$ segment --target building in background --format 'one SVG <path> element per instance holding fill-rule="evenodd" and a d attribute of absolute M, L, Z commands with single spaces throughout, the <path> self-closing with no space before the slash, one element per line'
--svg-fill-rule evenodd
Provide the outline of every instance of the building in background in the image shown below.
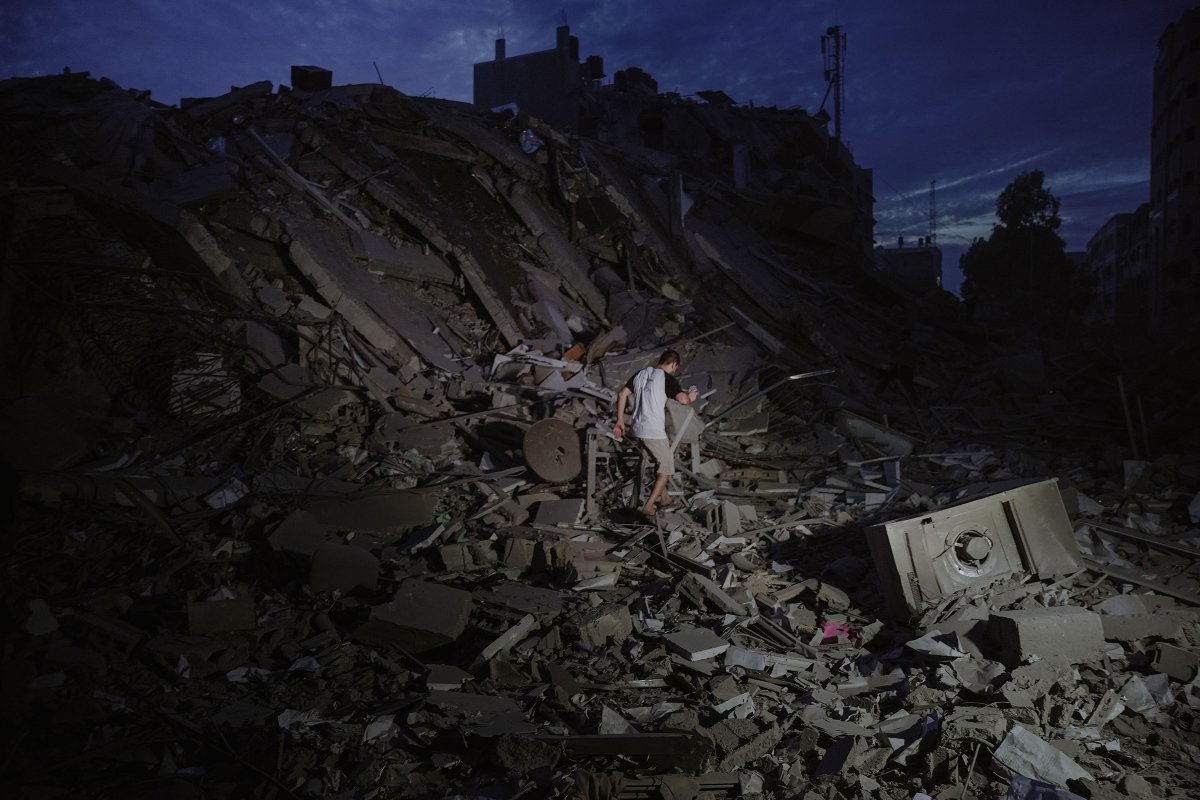
<path fill-rule="evenodd" d="M 569 25 L 556 28 L 556 46 L 552 49 L 509 57 L 506 52 L 506 41 L 502 38 L 495 40 L 495 60 L 474 64 L 473 99 L 477 107 L 488 109 L 514 104 L 518 110 L 540 118 L 559 130 L 572 132 L 578 129 L 580 103 L 585 88 L 604 79 L 603 58 L 591 55 L 583 64 L 579 59 L 579 40 L 571 35 Z"/>
<path fill-rule="evenodd" d="M 942 289 L 942 252 L 931 241 L 924 238 L 918 238 L 916 246 L 905 246 L 904 237 L 899 237 L 896 247 L 880 247 L 875 250 L 876 266 L 887 281 L 897 287 L 909 292 L 921 295 L 930 293 Z"/>
<path fill-rule="evenodd" d="M 1186 11 L 1178 21 L 1167 26 L 1159 40 L 1154 75 L 1152 109 L 1150 199 L 1134 211 L 1113 215 L 1088 241 L 1085 263 L 1095 282 L 1094 299 L 1087 317 L 1091 323 L 1111 327 L 1120 333 L 1172 341 L 1200 333 L 1200 225 L 1200 202 L 1195 181 L 1200 170 L 1200 143 L 1196 140 L 1200 117 L 1200 11 L 1199 7 Z"/>
<path fill-rule="evenodd" d="M 635 65 L 618 71 L 610 84 L 603 83 L 603 59 L 595 55 L 580 64 L 578 39 L 564 26 L 558 28 L 556 49 L 508 58 L 503 39 L 497 40 L 495 60 L 474 64 L 474 104 L 484 110 L 515 104 L 517 113 L 541 119 L 562 132 L 576 133 L 636 156 L 646 168 L 645 191 L 669 208 L 670 233 L 681 236 L 683 218 L 690 212 L 713 223 L 735 216 L 791 252 L 797 262 L 840 269 L 849 266 L 867 270 L 873 262 L 873 173 L 857 165 L 849 149 L 828 131 L 828 115 L 816 117 L 799 108 L 783 109 L 740 104 L 718 89 L 698 91 L 687 97 L 674 92 L 660 93 L 653 77 Z"/>
<path fill-rule="evenodd" d="M 1178 21 L 1167 26 L 1159 41 L 1154 76 L 1151 140 L 1151 192 L 1149 216 L 1152 242 L 1152 332 L 1164 337 L 1175 338 L 1200 332 L 1200 208 L 1196 182 L 1200 167 L 1200 141 L 1196 140 L 1200 117 L 1200 6 L 1185 12 Z"/>
<path fill-rule="evenodd" d="M 1113 215 L 1087 242 L 1086 263 L 1094 279 L 1093 301 L 1087 315 L 1089 323 L 1118 329 L 1127 332 L 1146 331 L 1150 325 L 1151 240 L 1149 226 L 1149 203 L 1144 203 L 1136 211 Z"/>

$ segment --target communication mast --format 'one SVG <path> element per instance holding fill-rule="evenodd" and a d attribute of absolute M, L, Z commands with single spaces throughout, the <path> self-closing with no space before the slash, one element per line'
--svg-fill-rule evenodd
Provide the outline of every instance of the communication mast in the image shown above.
<path fill-rule="evenodd" d="M 927 241 L 931 247 L 935 245 L 936 241 L 937 216 L 936 203 L 936 179 L 930 181 L 929 198 L 928 229 Z"/>
<path fill-rule="evenodd" d="M 827 83 L 825 99 L 833 92 L 833 106 L 834 136 L 840 142 L 842 138 L 842 121 L 844 110 L 844 96 L 843 91 L 846 42 L 846 35 L 840 24 L 827 28 L 821 39 L 821 49 L 824 56 L 824 76 Z M 822 109 L 825 102 L 823 98 Z"/>

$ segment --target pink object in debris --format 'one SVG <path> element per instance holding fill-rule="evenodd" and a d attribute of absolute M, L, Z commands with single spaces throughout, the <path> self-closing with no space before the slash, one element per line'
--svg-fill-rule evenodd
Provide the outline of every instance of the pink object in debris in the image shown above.
<path fill-rule="evenodd" d="M 839 637 L 844 637 L 850 640 L 853 636 L 852 630 L 848 625 L 837 623 L 826 623 L 823 628 L 822 641 L 823 644 L 828 643 L 835 640 Z"/>

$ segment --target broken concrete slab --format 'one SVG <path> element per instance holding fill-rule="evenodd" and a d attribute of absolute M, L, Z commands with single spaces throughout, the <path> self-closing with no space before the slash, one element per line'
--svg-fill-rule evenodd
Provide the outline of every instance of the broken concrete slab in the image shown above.
<path fill-rule="evenodd" d="M 254 629 L 257 625 L 253 598 L 248 597 L 203 601 L 188 601 L 187 613 L 189 632 L 194 635 L 229 632 Z"/>
<path fill-rule="evenodd" d="M 309 499 L 303 508 L 328 529 L 349 530 L 396 536 L 409 529 L 432 522 L 439 499 L 439 491 L 405 491 L 369 489 L 364 489 L 356 493 L 322 499 Z"/>
<path fill-rule="evenodd" d="M 470 592 L 431 582 L 407 579 L 400 586 L 391 602 L 371 608 L 370 618 L 356 629 L 354 635 L 357 639 L 396 645 L 410 652 L 419 653 L 438 648 L 456 641 L 465 630 L 474 603 Z"/>
<path fill-rule="evenodd" d="M 1147 638 L 1174 638 L 1179 637 L 1181 626 L 1187 622 L 1196 620 L 1196 616 L 1182 612 L 1164 611 L 1152 613 L 1114 615 L 1110 614 L 1101 615 L 1100 619 L 1105 640 L 1126 642 Z"/>
<path fill-rule="evenodd" d="M 477 591 L 476 596 L 479 601 L 493 602 L 521 612 L 536 614 L 557 614 L 565 609 L 573 597 L 571 593 L 559 590 L 527 585 L 522 583 L 506 582 L 489 591 Z"/>
<path fill-rule="evenodd" d="M 585 498 L 573 498 L 571 499 L 543 500 L 538 505 L 538 509 L 534 520 L 535 524 L 552 526 L 561 524 L 570 525 L 575 525 L 581 520 L 585 503 Z"/>
<path fill-rule="evenodd" d="M 277 551 L 286 552 L 311 557 L 328 539 L 324 526 L 311 513 L 301 510 L 295 510 L 276 526 L 269 539 L 271 546 Z"/>
<path fill-rule="evenodd" d="M 690 661 L 700 661 L 712 658 L 725 652 L 729 647 L 729 643 L 707 628 L 691 628 L 663 635 L 663 640 L 671 650 L 675 651 Z"/>
<path fill-rule="evenodd" d="M 1060 655 L 1075 663 L 1098 658 L 1103 649 L 1104 634 L 1101 615 L 1081 607 L 1065 606 L 997 612 L 990 615 L 988 625 L 989 636 L 997 643 L 996 659 L 1008 666 L 1014 666 L 1025 662 L 1034 656 Z"/>
<path fill-rule="evenodd" d="M 346 592 L 361 588 L 373 591 L 377 586 L 379 575 L 379 561 L 372 553 L 360 546 L 330 542 L 326 542 L 312 554 L 312 563 L 309 575 L 309 584 L 314 592 L 342 591 Z"/>
<path fill-rule="evenodd" d="M 497 654 L 511 648 L 531 633 L 537 627 L 537 619 L 531 614 L 526 614 L 520 621 L 482 650 L 478 657 L 479 662 L 489 660 Z"/>
<path fill-rule="evenodd" d="M 368 269 L 377 270 L 388 276 L 413 281 L 431 281 L 451 286 L 457 276 L 447 263 L 437 255 L 425 253 L 421 249 L 410 246 L 397 246 L 380 234 L 363 230 L 349 231 L 351 252 L 354 256 L 367 262 Z"/>
<path fill-rule="evenodd" d="M 1182 682 L 1190 682 L 1195 678 L 1200 667 L 1200 653 L 1187 650 L 1165 642 L 1156 645 L 1153 663 L 1153 667 L 1156 671 L 1166 674 L 1175 679 Z"/>
<path fill-rule="evenodd" d="M 633 632 L 632 619 L 629 610 L 625 605 L 617 603 L 606 603 L 596 608 L 579 612 L 569 618 L 566 627 L 576 638 L 589 647 L 602 647 L 614 641 L 620 643 Z"/>

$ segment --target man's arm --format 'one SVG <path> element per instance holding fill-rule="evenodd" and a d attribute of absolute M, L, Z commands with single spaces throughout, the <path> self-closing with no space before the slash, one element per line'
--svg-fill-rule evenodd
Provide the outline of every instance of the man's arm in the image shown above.
<path fill-rule="evenodd" d="M 682 405 L 691 405 L 697 399 L 699 392 L 694 387 L 688 391 L 684 391 L 676 377 L 672 375 L 667 375 L 665 388 L 669 396 L 673 397 L 676 401 Z"/>
<path fill-rule="evenodd" d="M 680 391 L 673 397 L 677 402 L 685 406 L 693 404 L 698 398 L 699 394 L 698 389 L 693 388 L 687 391 Z"/>
<path fill-rule="evenodd" d="M 618 392 L 616 404 L 616 422 L 614 426 L 614 435 L 619 440 L 623 438 L 625 432 L 624 417 L 625 409 L 628 398 L 632 396 L 632 390 L 627 386 L 623 386 Z"/>

